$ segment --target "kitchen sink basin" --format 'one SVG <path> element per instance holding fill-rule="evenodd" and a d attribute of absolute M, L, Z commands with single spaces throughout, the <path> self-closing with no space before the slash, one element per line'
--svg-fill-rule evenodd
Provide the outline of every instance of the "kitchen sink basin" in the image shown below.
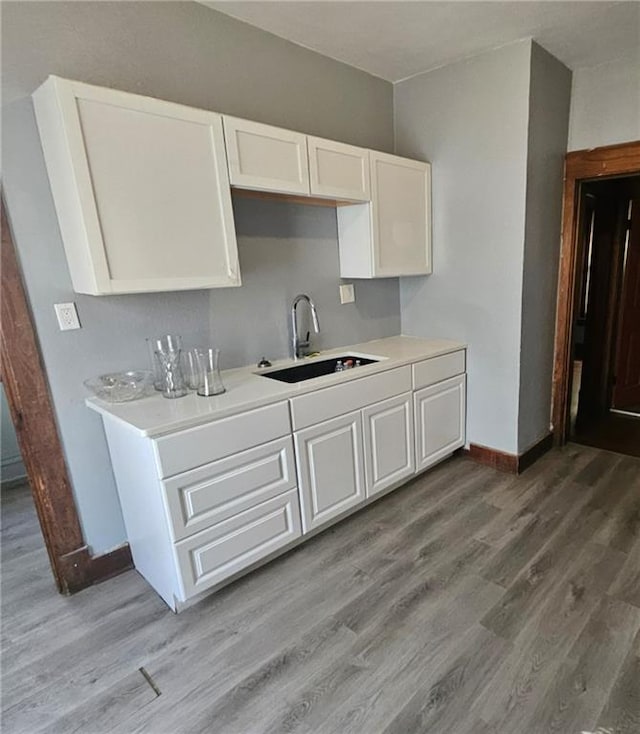
<path fill-rule="evenodd" d="M 262 373 L 262 376 L 272 379 L 288 383 L 295 383 L 334 373 L 338 362 L 341 361 L 343 365 L 348 364 L 350 360 L 353 365 L 353 369 L 359 369 L 356 365 L 357 360 L 361 366 L 374 363 L 380 360 L 351 355 L 341 355 L 334 358 L 299 364 L 288 368 Z"/>

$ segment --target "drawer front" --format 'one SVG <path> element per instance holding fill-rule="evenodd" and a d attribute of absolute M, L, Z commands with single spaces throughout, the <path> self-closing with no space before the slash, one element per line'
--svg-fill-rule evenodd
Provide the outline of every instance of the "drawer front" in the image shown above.
<path fill-rule="evenodd" d="M 163 484 L 174 540 L 180 540 L 237 514 L 295 487 L 295 467 L 291 437 L 284 437 L 265 445 L 239 453 L 200 468 L 176 476 L 164 481 Z"/>
<path fill-rule="evenodd" d="M 185 597 L 188 598 L 220 582 L 256 562 L 289 543 L 301 535 L 300 515 L 297 490 L 291 490 L 222 522 L 175 545 L 175 549 Z"/>
<path fill-rule="evenodd" d="M 406 366 L 317 391 L 291 400 L 292 421 L 294 430 L 299 430 L 315 424 L 365 407 L 379 401 L 411 390 L 411 367 Z"/>
<path fill-rule="evenodd" d="M 466 358 L 465 349 L 451 353 L 436 357 L 417 363 L 413 365 L 413 389 L 416 390 L 420 389 L 465 372 L 466 364 Z"/>
<path fill-rule="evenodd" d="M 289 434 L 291 430 L 287 402 L 283 402 L 246 412 L 159 438 L 155 442 L 158 465 L 161 478 L 167 477 L 205 465 L 224 457 L 259 445 Z"/>

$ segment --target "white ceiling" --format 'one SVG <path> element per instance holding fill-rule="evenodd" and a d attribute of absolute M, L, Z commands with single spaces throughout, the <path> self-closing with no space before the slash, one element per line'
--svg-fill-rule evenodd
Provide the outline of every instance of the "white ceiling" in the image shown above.
<path fill-rule="evenodd" d="M 307 0 L 271 1 L 228 0 L 203 2 L 208 6 L 298 44 L 392 82 L 474 55 L 522 38 L 532 37 L 551 53 L 572 69 L 600 64 L 621 58 L 640 57 L 640 2 L 556 1 L 528 2 L 441 1 L 383 2 L 365 0 L 346 2 Z"/>

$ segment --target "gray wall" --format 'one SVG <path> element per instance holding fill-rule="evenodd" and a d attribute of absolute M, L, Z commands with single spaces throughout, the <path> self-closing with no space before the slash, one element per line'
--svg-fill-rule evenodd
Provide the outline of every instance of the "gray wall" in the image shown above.
<path fill-rule="evenodd" d="M 5 393 L 4 386 L 0 383 L 0 415 L 1 423 L 0 430 L 1 458 L 1 464 L 0 479 L 4 482 L 10 481 L 25 476 L 25 471 L 17 441 L 16 435 L 10 415 Z"/>
<path fill-rule="evenodd" d="M 529 108 L 528 154 L 521 335 L 520 387 L 518 426 L 518 450 L 523 453 L 549 432 L 550 423 L 558 265 L 560 248 L 564 159 L 567 146 L 571 76 L 569 69 L 534 42 L 532 48 Z"/>
<path fill-rule="evenodd" d="M 622 59 L 594 67 L 574 69 L 571 107 L 568 150 L 578 150 L 637 140 L 640 140 L 640 44 L 635 57 Z"/>
<path fill-rule="evenodd" d="M 402 333 L 428 337 L 452 337 L 469 343 L 468 408 L 468 441 L 516 454 L 520 364 L 520 332 L 527 151 L 529 78 L 531 41 L 523 41 L 413 78 L 395 85 L 396 152 L 432 161 L 433 182 L 433 249 L 434 273 L 427 278 L 401 278 Z"/>
<path fill-rule="evenodd" d="M 261 356 L 282 357 L 290 353 L 289 306 L 297 293 L 304 292 L 311 294 L 319 312 L 321 334 L 312 334 L 312 347 L 320 349 L 374 339 L 381 335 L 391 335 L 400 333 L 398 279 L 384 279 L 377 281 L 355 280 L 356 303 L 340 305 L 337 274 L 339 270 L 336 209 L 238 198 L 234 204 L 243 288 L 210 291 L 213 337 L 216 343 L 228 345 L 223 367 L 256 363 Z M 301 330 L 310 328 L 307 308 L 301 303 L 298 317 Z M 239 340 L 235 334 L 245 329 L 246 339 Z"/>
<path fill-rule="evenodd" d="M 276 357 L 286 354 L 286 303 L 294 291 L 307 290 L 318 299 L 323 330 L 321 346 L 331 346 L 400 332 L 398 281 L 358 282 L 356 305 L 340 307 L 337 302 L 338 271 L 335 211 L 255 202 L 235 203 L 244 286 L 240 289 L 93 298 L 72 293 L 29 95 L 50 73 L 237 115 L 390 152 L 393 147 L 392 87 L 384 82 L 193 3 L 117 2 L 2 3 L 3 124 L 3 177 L 9 214 L 42 349 L 67 461 L 86 539 L 96 554 L 123 542 L 125 535 L 100 419 L 84 406 L 82 380 L 102 372 L 146 364 L 145 336 L 175 330 L 192 343 L 214 340 L 222 350 L 225 367 L 251 362 L 263 353 Z M 83 328 L 73 332 L 58 332 L 52 303 L 75 299 Z"/>

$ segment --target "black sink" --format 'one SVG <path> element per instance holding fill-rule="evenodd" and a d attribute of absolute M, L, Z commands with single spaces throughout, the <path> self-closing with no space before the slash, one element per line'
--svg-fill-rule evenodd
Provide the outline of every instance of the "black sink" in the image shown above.
<path fill-rule="evenodd" d="M 379 360 L 350 355 L 346 355 L 324 360 L 299 364 L 288 368 L 262 373 L 262 376 L 288 383 L 295 383 L 330 374 L 335 372 L 338 361 L 341 361 L 343 365 L 348 364 L 350 360 L 353 365 L 353 369 L 357 369 L 356 362 L 358 360 L 361 366 L 377 362 Z"/>

